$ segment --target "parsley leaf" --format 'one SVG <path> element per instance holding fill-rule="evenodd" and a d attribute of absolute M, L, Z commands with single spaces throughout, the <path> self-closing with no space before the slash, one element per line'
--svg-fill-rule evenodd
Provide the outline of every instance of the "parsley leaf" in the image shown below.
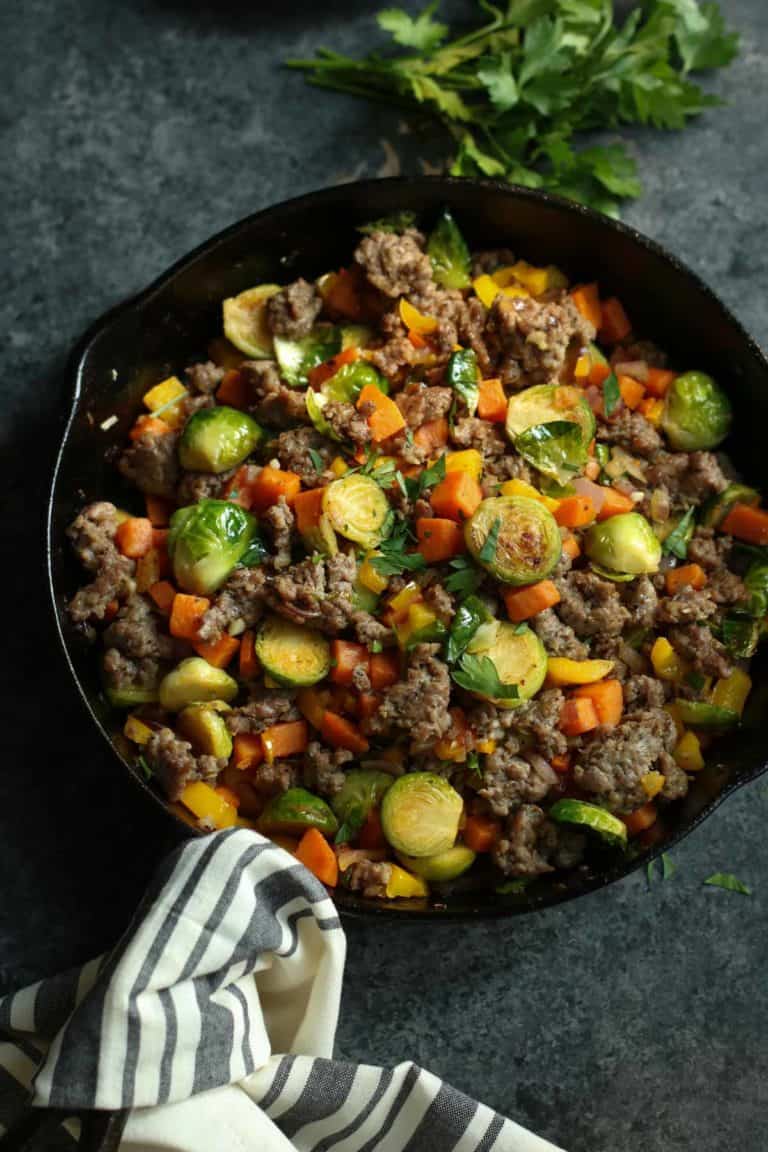
<path fill-rule="evenodd" d="M 621 400 L 621 395 L 617 378 L 612 371 L 603 384 L 603 405 L 605 417 L 609 417 L 613 414 Z"/>
<path fill-rule="evenodd" d="M 426 563 L 421 553 L 405 551 L 412 541 L 411 533 L 405 520 L 399 519 L 390 537 L 380 543 L 377 547 L 377 554 L 371 557 L 370 563 L 379 574 L 387 577 L 400 574 L 406 571 L 416 571 L 425 567 Z"/>
<path fill-rule="evenodd" d="M 505 684 L 500 680 L 497 669 L 490 657 L 484 655 L 478 656 L 464 653 L 458 665 L 451 672 L 454 681 L 467 690 L 494 699 L 519 699 L 519 692 L 517 684 Z"/>
<path fill-rule="evenodd" d="M 750 896 L 752 895 L 751 889 L 732 874 L 728 873 L 717 872 L 703 881 L 704 885 L 716 887 Z"/>
<path fill-rule="evenodd" d="M 495 559 L 499 535 L 501 527 L 501 517 L 496 517 L 492 524 L 485 541 L 478 555 L 479 560 L 485 563 L 492 563 Z"/>
<path fill-rule="evenodd" d="M 695 527 L 695 507 L 690 507 L 662 542 L 662 551 L 666 554 L 671 554 L 682 560 L 687 557 L 687 549 Z"/>
<path fill-rule="evenodd" d="M 421 122 L 427 109 L 442 126 L 456 150 L 446 165 L 455 176 L 500 178 L 530 187 L 545 187 L 614 215 L 622 199 L 639 195 L 641 189 L 635 162 L 622 142 L 577 147 L 579 134 L 637 124 L 675 130 L 719 102 L 691 79 L 691 73 L 728 66 L 738 51 L 738 37 L 727 29 L 719 4 L 694 0 L 643 0 L 622 19 L 608 0 L 515 0 L 504 6 L 478 0 L 474 27 L 454 29 L 436 19 L 436 1 L 414 16 L 401 8 L 388 8 L 378 14 L 378 24 L 405 52 L 389 56 L 376 52 L 359 59 L 321 48 L 312 59 L 287 61 L 316 85 L 392 105 Z"/>
<path fill-rule="evenodd" d="M 432 15 L 438 7 L 438 0 L 434 1 L 414 19 L 403 9 L 396 8 L 386 9 L 377 14 L 377 22 L 383 30 L 389 32 L 396 43 L 426 53 L 431 51 L 443 41 L 449 30 L 448 26 L 432 19 Z"/>
<path fill-rule="evenodd" d="M 432 487 L 445 478 L 446 472 L 446 458 L 443 454 L 430 466 L 423 470 L 417 477 L 405 478 L 405 485 L 408 496 L 413 500 L 418 499 L 428 488 Z"/>
<path fill-rule="evenodd" d="M 484 578 L 484 573 L 480 570 L 466 557 L 458 557 L 449 562 L 449 567 L 453 570 L 443 582 L 446 591 L 466 596 L 476 591 Z"/>
<path fill-rule="evenodd" d="M 503 895 L 514 894 L 520 894 L 524 892 L 526 888 L 531 882 L 532 878 L 528 877 L 519 878 L 504 882 L 495 888 L 496 893 Z"/>
<path fill-rule="evenodd" d="M 481 769 L 479 754 L 474 749 L 468 752 L 464 770 L 471 775 L 477 776 L 478 778 L 482 778 L 482 767 Z"/>
<path fill-rule="evenodd" d="M 154 773 L 145 756 L 141 753 L 136 760 L 137 766 L 141 768 L 146 780 L 152 779 Z"/>
<path fill-rule="evenodd" d="M 322 458 L 319 452 L 315 449 L 309 447 L 308 454 L 313 466 L 317 472 L 322 472 L 325 466 Z"/>

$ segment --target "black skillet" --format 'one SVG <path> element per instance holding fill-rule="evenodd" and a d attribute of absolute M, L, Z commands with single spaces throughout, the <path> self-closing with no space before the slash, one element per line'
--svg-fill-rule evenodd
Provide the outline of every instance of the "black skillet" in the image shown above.
<path fill-rule="evenodd" d="M 354 226 L 407 207 L 428 224 L 442 206 L 449 205 L 473 248 L 508 246 L 534 264 L 557 263 L 575 280 L 599 280 L 602 292 L 620 295 L 638 331 L 667 349 L 675 366 L 703 368 L 718 377 L 732 396 L 737 416 L 727 449 L 746 478 L 768 490 L 764 429 L 768 426 L 768 362 L 741 325 L 701 280 L 663 249 L 626 226 L 554 196 L 493 183 L 441 178 L 366 181 L 313 193 L 256 214 L 224 231 L 178 263 L 142 294 L 111 311 L 85 336 L 74 359 L 74 400 L 54 475 L 48 515 L 48 571 L 57 625 L 69 667 L 92 718 L 109 745 L 115 769 L 129 772 L 150 803 L 162 805 L 192 835 L 194 831 L 179 808 L 167 805 L 133 763 L 129 747 L 120 734 L 121 716 L 109 707 L 100 691 L 96 654 L 69 624 L 64 605 L 83 578 L 66 545 L 65 529 L 85 502 L 109 497 L 124 505 L 137 498 L 121 488 L 111 460 L 139 409 L 139 397 L 152 384 L 204 356 L 208 340 L 220 332 L 220 300 L 256 283 L 316 276 L 348 260 L 358 237 Z M 768 729 L 760 731 L 768 689 L 768 662 L 764 654 L 754 664 L 755 687 L 741 728 L 719 741 L 685 799 L 668 808 L 645 842 L 635 844 L 626 856 L 596 850 L 586 866 L 566 876 L 544 876 L 520 893 L 498 893 L 491 873 L 466 879 L 428 902 L 377 903 L 337 888 L 333 897 L 342 912 L 386 919 L 472 919 L 516 915 L 580 896 L 630 874 L 688 833 L 732 791 L 768 768 Z M 118 420 L 105 431 L 99 426 L 114 415 Z"/>

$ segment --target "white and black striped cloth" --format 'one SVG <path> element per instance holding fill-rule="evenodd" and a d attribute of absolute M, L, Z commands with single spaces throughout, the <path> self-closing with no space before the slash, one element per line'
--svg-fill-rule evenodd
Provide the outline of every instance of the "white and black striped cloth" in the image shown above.
<path fill-rule="evenodd" d="M 390 1070 L 332 1061 L 345 957 L 345 937 L 335 908 L 324 887 L 290 855 L 251 831 L 235 829 L 187 843 L 165 863 L 125 936 L 111 955 L 0 1000 L 0 1135 L 28 1103 L 63 1110 L 131 1110 L 120 1148 L 127 1152 L 374 1152 L 558 1152 L 553 1146 L 409 1062 Z M 74 1128 L 64 1125 L 46 1148 L 75 1148 Z"/>

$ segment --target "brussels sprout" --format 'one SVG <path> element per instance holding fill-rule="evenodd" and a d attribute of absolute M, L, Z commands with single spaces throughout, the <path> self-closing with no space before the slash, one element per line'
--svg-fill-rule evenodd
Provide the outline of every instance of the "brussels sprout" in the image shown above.
<path fill-rule="evenodd" d="M 362 359 L 349 364 L 344 365 L 316 391 L 308 389 L 306 396 L 307 411 L 311 421 L 318 432 L 336 441 L 341 439 L 325 418 L 322 410 L 328 402 L 354 403 L 362 390 L 367 384 L 372 384 L 385 394 L 389 392 L 388 382 L 374 367 Z"/>
<path fill-rule="evenodd" d="M 480 375 L 475 352 L 469 348 L 455 351 L 451 356 L 446 367 L 445 381 L 464 402 L 471 417 L 475 414 L 479 399 L 479 383 Z"/>
<path fill-rule="evenodd" d="M 308 383 L 308 374 L 311 369 L 330 359 L 341 350 L 341 330 L 337 327 L 326 324 L 317 324 L 308 335 L 300 340 L 292 340 L 278 336 L 274 337 L 274 350 L 281 374 L 288 384 L 295 387 L 306 387 Z"/>
<path fill-rule="evenodd" d="M 393 514 L 386 496 L 379 485 L 371 476 L 355 473 L 333 481 L 323 491 L 323 509 L 329 520 L 332 528 L 342 536 L 370 550 L 374 548 L 391 533 L 393 522 Z"/>
<path fill-rule="evenodd" d="M 316 391 L 308 387 L 305 398 L 307 413 L 314 428 L 322 435 L 336 441 L 341 439 L 323 415 L 323 409 L 328 402 L 328 397 L 321 391 Z"/>
<path fill-rule="evenodd" d="M 730 426 L 732 413 L 728 397 L 710 375 L 697 371 L 691 371 L 675 377 L 667 393 L 662 421 L 662 428 L 673 449 L 681 451 L 692 451 L 713 448 L 725 438 Z"/>
<path fill-rule="evenodd" d="M 570 823 L 591 829 L 609 844 L 624 848 L 627 843 L 627 827 L 623 821 L 598 805 L 572 799 L 563 799 L 556 802 L 549 810 L 548 816 L 557 822 Z"/>
<path fill-rule="evenodd" d="M 265 435 L 260 426 L 248 414 L 226 406 L 217 406 L 199 410 L 190 417 L 184 429 L 179 445 L 179 462 L 184 469 L 218 474 L 233 468 L 243 462 Z"/>
<path fill-rule="evenodd" d="M 703 525 L 710 528 L 717 528 L 736 502 L 756 507 L 760 502 L 761 497 L 758 491 L 746 485 L 738 483 L 731 483 L 724 491 L 711 497 L 702 507 L 701 520 Z"/>
<path fill-rule="evenodd" d="M 467 245 L 450 211 L 446 208 L 441 214 L 428 239 L 427 252 L 431 259 L 435 281 L 443 287 L 450 289 L 462 289 L 468 287 L 470 280 L 470 257 Z"/>
<path fill-rule="evenodd" d="M 380 804 L 382 798 L 393 782 L 393 777 L 385 772 L 373 770 L 355 770 L 347 772 L 342 788 L 331 801 L 332 810 L 341 822 L 358 828 L 363 824 L 370 810 Z"/>
<path fill-rule="evenodd" d="M 476 857 L 475 852 L 463 844 L 457 844 L 445 851 L 429 857 L 415 857 L 398 853 L 398 858 L 403 866 L 415 874 L 430 882 L 437 883 L 443 883 L 456 879 L 470 868 Z"/>
<path fill-rule="evenodd" d="M 716 728 L 732 726 L 739 722 L 739 713 L 732 709 L 719 706 L 708 702 L 679 699 L 674 702 L 680 720 L 684 725 L 694 728 Z"/>
<path fill-rule="evenodd" d="M 159 699 L 161 706 L 169 711 L 178 711 L 190 704 L 221 700 L 229 702 L 237 695 L 238 687 L 237 682 L 223 670 L 215 667 L 200 657 L 192 657 L 184 660 L 161 680 L 159 691 Z"/>
<path fill-rule="evenodd" d="M 661 545 L 649 522 L 639 513 L 631 512 L 616 515 L 592 525 L 586 532 L 584 538 L 585 551 L 590 560 L 604 569 L 614 572 L 636 575 L 654 573 L 658 571 L 662 553 Z"/>
<path fill-rule="evenodd" d="M 256 653 L 266 672 L 277 682 L 291 686 L 308 687 L 325 678 L 330 670 L 331 663 L 329 642 L 323 635 L 308 628 L 277 616 L 271 616 L 261 625 L 255 640 Z"/>
<path fill-rule="evenodd" d="M 267 804 L 258 820 L 258 830 L 268 835 L 272 833 L 300 835 L 310 828 L 315 828 L 327 836 L 334 836 L 338 829 L 338 822 L 332 810 L 324 800 L 303 788 L 291 788 L 286 791 L 271 798 Z"/>
<path fill-rule="evenodd" d="M 538 636 L 526 626 L 493 620 L 478 627 L 456 669 L 452 673 L 453 679 L 466 690 L 490 700 L 499 708 L 513 708 L 532 697 L 542 686 L 547 675 L 548 660 L 545 648 Z"/>
<path fill-rule="evenodd" d="M 218 588 L 247 551 L 256 533 L 256 519 L 235 502 L 205 499 L 196 504 L 179 509 L 171 516 L 168 548 L 177 584 L 186 591 L 200 595 L 204 595 Z"/>
<path fill-rule="evenodd" d="M 546 578 L 558 563 L 562 549 L 560 530 L 551 512 L 539 501 L 523 496 L 490 497 L 482 501 L 465 526 L 465 538 L 468 549 L 475 560 L 499 580 L 516 585 L 528 584 Z"/>
<path fill-rule="evenodd" d="M 273 354 L 273 344 L 271 332 L 267 321 L 265 305 L 270 297 L 280 291 L 280 286 L 273 284 L 263 284 L 247 290 L 234 297 L 223 301 L 223 323 L 225 336 L 238 349 L 251 359 L 270 358 Z"/>
<path fill-rule="evenodd" d="M 370 342 L 373 336 L 373 331 L 369 326 L 361 324 L 352 324 L 341 326 L 342 351 L 351 348 L 365 348 Z"/>
<path fill-rule="evenodd" d="M 731 655 L 737 658 L 751 658 L 756 652 L 761 636 L 761 626 L 759 621 L 749 616 L 734 613 L 725 616 L 722 621 L 720 631 L 722 641 Z"/>
<path fill-rule="evenodd" d="M 764 560 L 756 560 L 751 563 L 744 578 L 744 583 L 750 597 L 747 607 L 749 614 L 756 618 L 765 618 L 768 614 L 768 559 Z"/>
<path fill-rule="evenodd" d="M 231 736 L 219 708 L 229 710 L 229 706 L 215 701 L 212 706 L 200 705 L 191 705 L 183 709 L 178 718 L 176 726 L 178 733 L 191 743 L 197 754 L 229 759 L 232 753 L 233 744 Z"/>
<path fill-rule="evenodd" d="M 445 851 L 454 845 L 463 808 L 462 797 L 444 778 L 428 772 L 413 772 L 397 778 L 383 797 L 381 811 L 382 826 L 385 838 L 395 850 L 414 857 L 429 857 Z"/>
<path fill-rule="evenodd" d="M 565 484 L 587 462 L 589 445 L 595 434 L 595 418 L 581 390 L 573 386 L 559 385 L 542 385 L 529 388 L 510 397 L 506 421 L 506 431 L 519 453 L 532 465 L 561 484 Z"/>
<path fill-rule="evenodd" d="M 156 686 L 125 686 L 118 689 L 105 684 L 104 693 L 110 704 L 116 708 L 131 708 L 143 704 L 156 702 L 158 698 L 158 690 Z"/>

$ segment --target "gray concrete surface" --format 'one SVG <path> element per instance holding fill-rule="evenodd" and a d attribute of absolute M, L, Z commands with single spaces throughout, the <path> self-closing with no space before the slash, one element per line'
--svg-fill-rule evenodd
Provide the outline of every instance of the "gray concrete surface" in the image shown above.
<path fill-rule="evenodd" d="M 381 139 L 393 140 L 414 172 L 420 143 L 397 135 L 397 118 L 344 98 L 317 94 L 278 65 L 286 54 L 307 54 L 322 42 L 357 50 L 369 42 L 375 5 L 299 0 L 283 6 L 165 0 L 2 0 L 0 131 L 3 282 L 0 297 L 4 570 L 16 605 L 3 619 L 0 799 L 0 992 L 74 963 L 109 945 L 124 924 L 168 836 L 161 817 L 145 811 L 87 725 L 58 658 L 45 599 L 41 548 L 43 500 L 63 409 L 61 370 L 65 356 L 86 325 L 212 233 L 257 208 L 349 175 L 375 175 L 386 161 Z M 768 895 L 767 796 L 759 782 L 734 797 L 674 853 L 675 876 L 649 889 L 640 875 L 580 902 L 508 924 L 394 928 L 350 922 L 348 967 L 338 1048 L 342 1057 L 387 1063 L 412 1058 L 574 1152 L 763 1152 L 768 1145 L 768 992 L 765 975 Z M 681 255 L 722 293 L 758 339 L 768 340 L 764 295 L 768 280 L 765 173 L 768 167 L 768 8 L 762 0 L 727 0 L 728 16 L 744 35 L 742 57 L 714 86 L 729 101 L 682 136 L 641 132 L 632 138 L 647 190 L 627 218 Z M 755 888 L 753 899 L 701 887 L 702 879 L 717 869 L 732 871 Z"/>

